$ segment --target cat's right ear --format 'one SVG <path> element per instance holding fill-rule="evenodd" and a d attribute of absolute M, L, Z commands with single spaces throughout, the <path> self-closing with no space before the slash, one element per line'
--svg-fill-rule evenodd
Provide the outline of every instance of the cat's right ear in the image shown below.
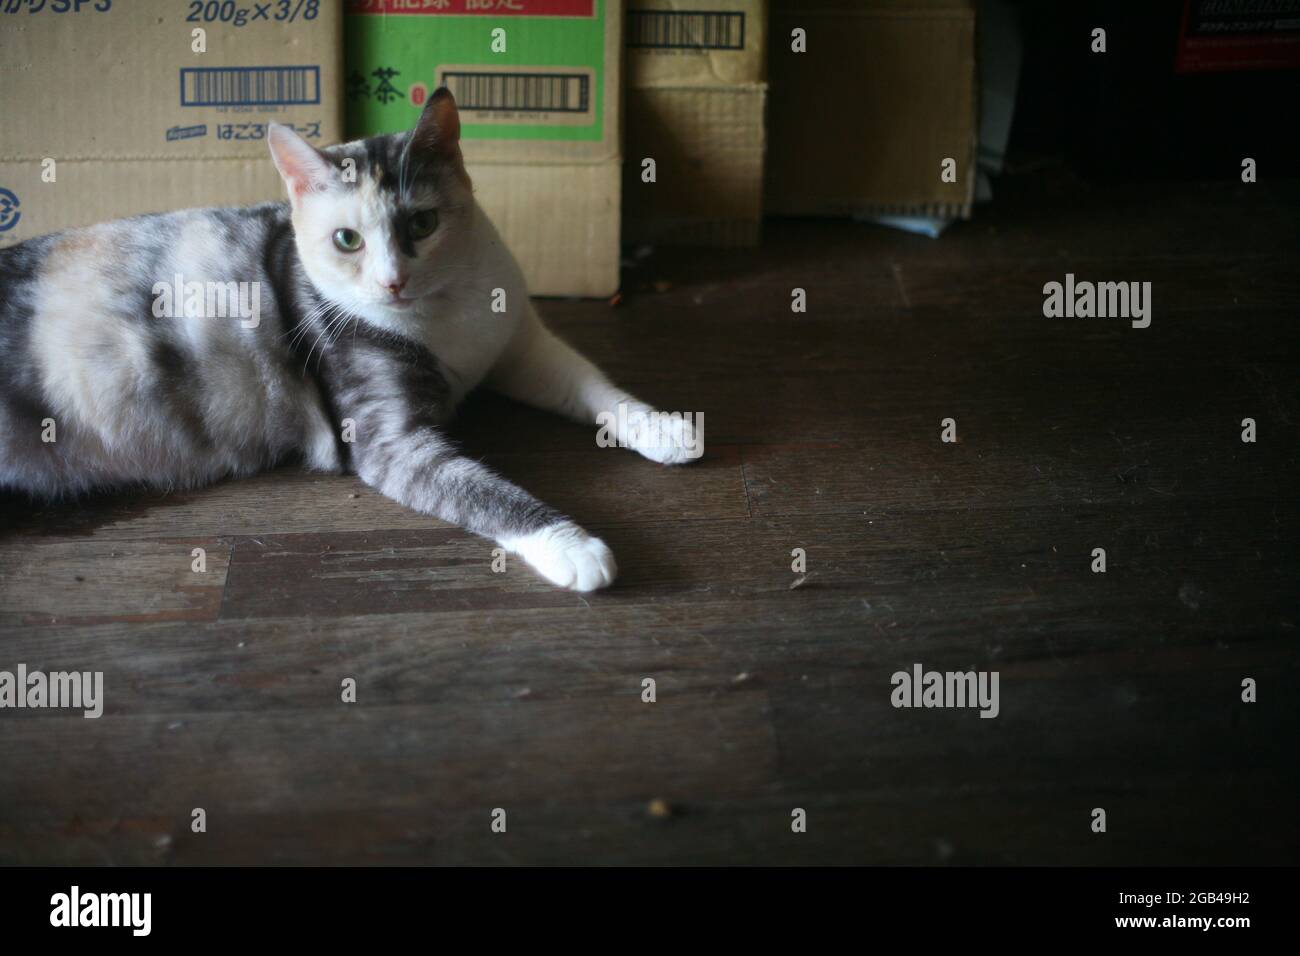
<path fill-rule="evenodd" d="M 268 126 L 267 139 L 274 162 L 292 198 L 296 199 L 307 193 L 327 188 L 337 176 L 337 169 L 321 152 L 303 139 L 291 128 L 282 124 L 272 123 Z"/>

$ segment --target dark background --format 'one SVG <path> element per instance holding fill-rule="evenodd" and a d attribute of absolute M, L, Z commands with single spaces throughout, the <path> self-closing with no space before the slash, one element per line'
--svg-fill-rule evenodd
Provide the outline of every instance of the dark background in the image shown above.
<path fill-rule="evenodd" d="M 1023 32 L 1023 60 L 1017 107 L 1009 151 L 1012 158 L 1058 154 L 1080 172 L 1099 181 L 1221 179 L 1224 170 L 1239 169 L 1243 156 L 1256 158 L 1262 175 L 1293 178 L 1300 174 L 1300 70 L 1235 71 L 1179 74 L 1174 71 L 1183 0 L 1154 0 L 1071 3 L 1042 3 L 1020 0 L 1016 4 Z M 1095 26 L 1107 29 L 1107 53 L 1094 55 L 1085 41 Z"/>

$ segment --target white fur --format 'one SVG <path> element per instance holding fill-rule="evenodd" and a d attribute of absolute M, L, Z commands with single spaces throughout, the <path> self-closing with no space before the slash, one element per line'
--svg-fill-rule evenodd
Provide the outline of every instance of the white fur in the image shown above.
<path fill-rule="evenodd" d="M 550 332 L 530 308 L 508 347 L 498 359 L 487 381 L 490 387 L 510 397 L 542 409 L 559 413 L 583 423 L 595 424 L 599 415 L 611 415 L 618 421 L 631 421 L 638 414 L 648 417 L 652 424 L 657 420 L 652 408 L 611 383 L 595 365 Z M 695 429 L 690 421 L 679 417 L 660 426 L 635 430 L 620 430 L 616 440 L 651 460 L 664 464 L 680 464 L 699 456 L 689 450 L 695 446 Z M 632 414 L 617 415 L 621 404 Z"/>
<path fill-rule="evenodd" d="M 692 421 L 680 416 L 672 417 L 656 415 L 646 406 L 638 408 L 643 423 L 638 428 L 634 416 L 632 426 L 625 430 L 620 428 L 619 441 L 626 444 L 648 459 L 661 464 L 683 464 L 699 456 L 696 427 Z"/>
<path fill-rule="evenodd" d="M 516 538 L 502 539 L 499 543 L 509 551 L 517 553 L 545 578 L 558 586 L 582 592 L 587 592 L 605 587 L 612 583 L 618 572 L 613 554 L 604 543 L 571 522 L 563 522 L 532 534 Z"/>
<path fill-rule="evenodd" d="M 194 485 L 228 474 L 251 474 L 268 462 L 250 449 L 260 440 L 284 452 L 303 447 L 310 466 L 333 471 L 340 465 L 332 431 L 314 386 L 281 376 L 249 349 L 250 338 L 239 322 L 177 314 L 147 321 L 165 322 L 203 362 L 194 364 L 193 374 L 210 387 L 193 391 L 208 402 L 196 409 L 213 441 L 212 447 L 191 448 L 168 418 L 151 413 L 157 400 L 153 386 L 157 372 L 150 355 L 151 336 L 138 313 L 141 298 L 122 291 L 181 275 L 185 281 L 228 280 L 222 264 L 226 255 L 202 210 L 175 213 L 181 231 L 160 276 L 132 275 L 133 263 L 123 263 L 118 252 L 133 225 L 128 222 L 109 223 L 70 232 L 48 255 L 36 288 L 30 346 L 49 414 L 58 426 L 57 441 L 77 463 L 84 487 L 144 480 L 160 486 Z M 16 463 L 12 470 L 26 484 L 55 481 L 53 475 L 23 475 Z M 51 483 L 44 490 L 55 494 L 64 488 Z M 271 418 L 273 407 L 285 417 Z"/>

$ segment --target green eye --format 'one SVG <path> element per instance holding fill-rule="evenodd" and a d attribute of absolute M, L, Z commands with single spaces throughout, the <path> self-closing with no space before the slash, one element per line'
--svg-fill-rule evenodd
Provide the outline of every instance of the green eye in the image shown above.
<path fill-rule="evenodd" d="M 342 228 L 333 232 L 333 241 L 336 248 L 345 253 L 351 253 L 359 251 L 364 246 L 364 241 L 361 235 L 353 229 Z"/>
<path fill-rule="evenodd" d="M 407 224 L 408 237 L 415 241 L 428 237 L 436 230 L 438 223 L 438 216 L 436 210 L 425 210 L 413 213 L 408 219 Z"/>

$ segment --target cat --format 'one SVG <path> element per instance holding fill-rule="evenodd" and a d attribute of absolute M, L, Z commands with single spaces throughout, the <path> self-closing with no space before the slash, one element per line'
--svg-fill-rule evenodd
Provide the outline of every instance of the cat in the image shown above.
<path fill-rule="evenodd" d="M 35 238 L 0 251 L 0 485 L 48 498 L 116 487 L 187 488 L 262 470 L 298 456 L 313 471 L 351 471 L 390 499 L 494 540 L 556 585 L 584 592 L 608 586 L 617 574 L 611 549 L 570 519 L 456 450 L 441 430 L 467 392 L 481 384 L 519 401 L 590 423 L 617 421 L 617 442 L 661 464 L 679 464 L 700 456 L 702 436 L 689 416 L 663 415 L 613 385 L 594 365 L 546 329 L 530 302 L 520 268 L 474 197 L 460 148 L 460 120 L 452 93 L 442 87 L 430 96 L 413 130 L 317 149 L 285 125 L 270 124 L 267 144 L 288 193 L 288 202 L 152 214 Z"/>

